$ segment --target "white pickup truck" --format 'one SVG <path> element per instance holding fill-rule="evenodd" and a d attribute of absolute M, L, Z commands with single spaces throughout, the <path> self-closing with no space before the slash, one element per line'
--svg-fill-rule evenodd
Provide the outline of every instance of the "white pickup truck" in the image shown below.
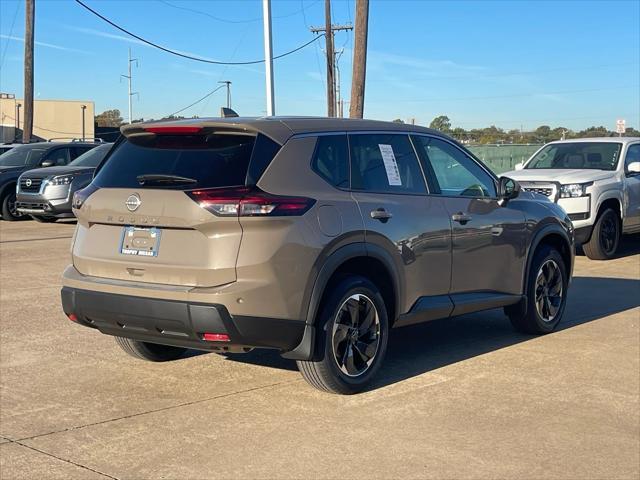
<path fill-rule="evenodd" d="M 575 227 L 576 245 L 582 244 L 584 252 L 589 258 L 601 260 L 612 258 L 615 254 L 622 234 L 640 232 L 640 138 L 636 137 L 587 138 L 552 142 L 542 147 L 525 163 L 516 165 L 516 170 L 502 174 L 518 181 L 524 190 L 536 192 L 544 195 L 564 208 Z"/>

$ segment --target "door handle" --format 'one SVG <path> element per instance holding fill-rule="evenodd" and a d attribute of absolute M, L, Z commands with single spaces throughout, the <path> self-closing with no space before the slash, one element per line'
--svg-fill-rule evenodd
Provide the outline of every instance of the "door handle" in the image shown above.
<path fill-rule="evenodd" d="M 459 212 L 457 213 L 452 215 L 452 220 L 459 223 L 463 225 L 470 221 L 472 218 L 470 215 L 462 213 L 463 212 Z"/>
<path fill-rule="evenodd" d="M 392 219 L 392 215 L 389 211 L 388 213 L 384 208 L 379 208 L 372 210 L 370 213 L 371 218 L 379 220 L 384 223 L 390 219 L 391 217 Z"/>

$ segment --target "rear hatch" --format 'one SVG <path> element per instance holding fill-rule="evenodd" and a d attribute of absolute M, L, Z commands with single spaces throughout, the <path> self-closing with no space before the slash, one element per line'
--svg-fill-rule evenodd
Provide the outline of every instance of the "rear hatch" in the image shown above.
<path fill-rule="evenodd" d="M 80 273 L 96 277 L 169 285 L 208 287 L 222 285 L 236 280 L 235 266 L 242 234 L 242 229 L 237 215 L 218 215 L 201 202 L 202 193 L 237 191 L 251 181 L 252 164 L 260 164 L 264 170 L 280 147 L 264 136 L 244 132 L 216 131 L 191 127 L 148 127 L 133 131 L 117 145 L 99 168 L 91 185 L 74 197 L 74 211 L 79 220 L 73 248 L 73 264 Z M 260 156 L 260 161 L 251 159 Z"/>

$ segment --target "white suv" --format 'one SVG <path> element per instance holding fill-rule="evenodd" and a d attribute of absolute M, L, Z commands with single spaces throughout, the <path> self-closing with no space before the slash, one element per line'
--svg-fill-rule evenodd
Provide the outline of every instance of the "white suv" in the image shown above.
<path fill-rule="evenodd" d="M 576 245 L 583 244 L 583 250 L 589 258 L 602 260 L 612 258 L 617 249 L 621 234 L 640 232 L 640 137 L 621 137 L 617 138 L 588 138 L 551 142 L 542 147 L 526 163 L 516 165 L 516 170 L 503 175 L 517 180 L 524 190 L 532 191 L 546 196 L 563 207 L 574 224 Z"/>

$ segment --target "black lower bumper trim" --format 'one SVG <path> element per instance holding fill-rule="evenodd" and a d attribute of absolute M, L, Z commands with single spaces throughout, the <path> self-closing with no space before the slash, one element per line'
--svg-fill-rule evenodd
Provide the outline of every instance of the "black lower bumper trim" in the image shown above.
<path fill-rule="evenodd" d="M 63 309 L 67 316 L 75 314 L 78 324 L 97 329 L 105 334 L 130 338 L 136 340 L 202 350 L 215 350 L 224 346 L 238 346 L 272 348 L 284 351 L 293 350 L 301 341 L 305 325 L 304 321 L 244 316 L 232 316 L 224 305 L 193 303 L 106 293 L 63 287 L 61 293 Z M 202 333 L 220 333 L 229 335 L 230 342 L 215 342 L 203 341 Z"/>

